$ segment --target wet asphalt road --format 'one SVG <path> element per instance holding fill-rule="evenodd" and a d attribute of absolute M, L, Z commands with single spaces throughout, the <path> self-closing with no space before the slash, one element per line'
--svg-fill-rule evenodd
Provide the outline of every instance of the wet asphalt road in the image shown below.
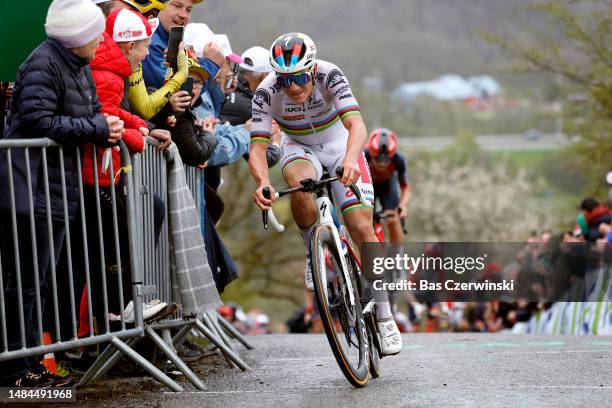
<path fill-rule="evenodd" d="M 149 393 L 145 398 L 108 401 L 101 406 L 151 406 L 169 408 L 208 407 L 276 407 L 280 406 L 303 407 L 504 407 L 612 407 L 612 337 L 594 337 L 527 336 L 492 334 L 414 334 L 404 336 L 404 350 L 400 355 L 382 359 L 382 378 L 372 380 L 365 389 L 354 389 L 345 379 L 337 366 L 324 335 L 275 335 L 251 337 L 255 350 L 247 351 L 238 345 L 240 353 L 254 369 L 248 372 L 225 368 L 204 378 L 209 391 L 174 393 L 163 391 Z"/>

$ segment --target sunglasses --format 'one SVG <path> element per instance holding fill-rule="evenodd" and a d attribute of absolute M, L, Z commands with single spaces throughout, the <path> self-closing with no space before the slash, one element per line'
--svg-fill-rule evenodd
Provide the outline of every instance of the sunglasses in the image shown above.
<path fill-rule="evenodd" d="M 374 161 L 378 163 L 387 163 L 391 161 L 390 157 L 388 155 L 384 154 L 379 154 L 378 156 L 374 158 Z"/>
<path fill-rule="evenodd" d="M 301 72 L 303 73 L 285 75 L 281 74 L 277 74 L 277 84 L 283 87 L 288 88 L 294 83 L 299 86 L 303 86 L 307 84 L 311 77 L 309 72 Z"/>

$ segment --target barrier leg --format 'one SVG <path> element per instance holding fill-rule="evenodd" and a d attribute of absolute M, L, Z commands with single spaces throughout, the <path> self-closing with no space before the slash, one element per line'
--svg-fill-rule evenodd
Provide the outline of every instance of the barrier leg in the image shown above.
<path fill-rule="evenodd" d="M 104 363 L 97 373 L 96 372 L 93 378 L 95 379 L 100 378 L 106 374 L 112 368 L 118 363 L 123 356 L 119 350 L 116 351 L 108 361 Z M 126 343 L 130 348 L 134 347 L 143 337 L 135 337 L 130 339 Z"/>
<path fill-rule="evenodd" d="M 176 366 L 192 383 L 195 387 L 201 390 L 206 390 L 207 388 L 195 374 L 177 355 L 172 348 L 168 346 L 164 340 L 155 332 L 155 330 L 148 326 L 145 326 L 145 332 L 157 346 Z"/>
<path fill-rule="evenodd" d="M 92 379 L 94 378 L 96 374 L 103 366 L 115 353 L 120 354 L 120 352 L 110 343 L 98 357 L 96 360 L 83 376 L 77 385 L 77 387 L 83 386 Z"/>
<path fill-rule="evenodd" d="M 231 346 L 225 340 L 220 334 L 215 326 L 212 321 L 205 312 L 202 316 L 202 321 L 206 327 L 210 330 L 213 335 L 217 336 L 218 340 L 223 344 L 230 350 L 233 352 L 235 352 Z M 232 368 L 236 367 L 236 366 L 229 356 L 223 353 L 222 353 L 227 362 L 229 367 Z"/>
<path fill-rule="evenodd" d="M 184 391 L 184 388 L 171 379 L 160 370 L 129 347 L 129 346 L 117 338 L 113 338 L 111 342 L 113 345 L 129 358 L 142 367 L 153 377 L 172 390 L 178 392 Z"/>
<path fill-rule="evenodd" d="M 242 344 L 245 348 L 251 350 L 255 348 L 246 340 L 246 337 L 241 334 L 233 325 L 215 311 L 214 313 L 217 317 L 219 323 L 224 330 L 232 337 Z"/>
<path fill-rule="evenodd" d="M 176 349 L 177 348 L 180 347 L 184 342 L 186 340 L 187 336 L 192 328 L 193 328 L 191 324 L 187 324 L 177 332 L 172 339 L 172 343 Z"/>
<path fill-rule="evenodd" d="M 236 351 L 232 343 L 231 339 L 227 336 L 226 332 L 222 329 L 215 314 L 210 311 L 209 311 L 205 313 L 208 317 L 208 318 L 215 330 L 227 346 L 234 351 Z"/>
<path fill-rule="evenodd" d="M 244 362 L 240 357 L 219 340 L 215 334 L 210 330 L 200 321 L 196 319 L 194 322 L 195 327 L 214 344 L 221 350 L 223 354 L 228 356 L 234 363 L 244 371 L 251 369 L 249 365 Z"/>

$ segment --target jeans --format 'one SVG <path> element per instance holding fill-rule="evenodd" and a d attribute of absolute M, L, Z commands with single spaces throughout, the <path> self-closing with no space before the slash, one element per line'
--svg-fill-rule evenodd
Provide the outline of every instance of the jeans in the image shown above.
<path fill-rule="evenodd" d="M 25 333 L 26 347 L 31 348 L 41 344 L 39 335 L 36 299 L 35 270 L 34 259 L 37 259 L 40 295 L 41 315 L 45 308 L 45 303 L 50 285 L 50 274 L 51 262 L 56 264 L 63 245 L 65 235 L 64 222 L 52 221 L 52 236 L 55 258 L 51 260 L 50 244 L 46 219 L 37 217 L 34 220 L 36 243 L 36 252 L 34 252 L 31 239 L 30 220 L 29 216 L 18 215 L 16 236 L 19 248 L 17 263 L 14 254 L 14 237 L 10 213 L 0 212 L 0 249 L 2 260 L 2 276 L 4 288 L 4 298 L 6 311 L 5 315 L 8 349 L 13 350 L 23 348 L 20 325 L 16 265 L 20 265 L 21 287 L 23 305 L 22 309 Z M 10 381 L 23 375 L 29 370 L 40 364 L 40 356 L 33 356 L 11 360 L 0 363 L 0 382 Z M 0 335 L 0 351 L 5 349 Z"/>

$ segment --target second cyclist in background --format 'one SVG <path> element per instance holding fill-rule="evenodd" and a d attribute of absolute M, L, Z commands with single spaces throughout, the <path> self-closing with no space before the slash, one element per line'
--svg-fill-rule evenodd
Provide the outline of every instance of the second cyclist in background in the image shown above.
<path fill-rule="evenodd" d="M 403 221 L 407 215 L 407 205 L 410 199 L 410 185 L 407 178 L 407 165 L 406 160 L 397 150 L 397 138 L 394 132 L 385 128 L 378 128 L 371 133 L 365 149 L 365 153 L 371 172 L 375 198 L 379 200 L 383 210 L 390 241 L 396 243 L 400 243 L 404 241 Z"/>

